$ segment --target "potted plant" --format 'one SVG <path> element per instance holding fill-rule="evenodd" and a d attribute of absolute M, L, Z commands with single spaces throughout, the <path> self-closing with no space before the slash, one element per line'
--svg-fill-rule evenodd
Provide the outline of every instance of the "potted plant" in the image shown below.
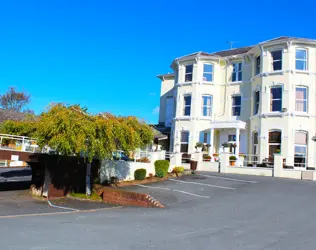
<path fill-rule="evenodd" d="M 229 151 L 230 144 L 226 142 L 222 144 L 222 145 L 224 149 L 225 154 L 226 153 L 230 152 Z"/>
<path fill-rule="evenodd" d="M 276 149 L 276 152 L 274 153 L 279 154 L 281 153 L 281 150 L 280 149 Z"/>
<path fill-rule="evenodd" d="M 198 152 L 202 152 L 202 147 L 203 149 L 204 144 L 200 142 L 197 142 L 195 148 L 196 148 Z"/>
<path fill-rule="evenodd" d="M 211 156 L 207 154 L 203 154 L 203 160 L 206 161 L 211 161 L 212 157 Z"/>
<path fill-rule="evenodd" d="M 230 164 L 231 166 L 235 166 L 235 163 L 237 159 L 236 156 L 233 155 L 229 157 Z"/>

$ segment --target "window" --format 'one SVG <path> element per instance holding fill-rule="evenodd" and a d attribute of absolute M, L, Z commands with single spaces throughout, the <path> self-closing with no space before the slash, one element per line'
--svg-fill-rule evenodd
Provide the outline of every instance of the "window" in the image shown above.
<path fill-rule="evenodd" d="M 187 131 L 182 131 L 181 134 L 181 141 L 180 152 L 185 153 L 189 152 L 188 151 L 189 139 L 189 132 Z"/>
<path fill-rule="evenodd" d="M 236 135 L 228 135 L 228 142 L 236 142 Z"/>
<path fill-rule="evenodd" d="M 232 116 L 240 116 L 241 110 L 241 96 L 233 96 L 232 99 Z"/>
<path fill-rule="evenodd" d="M 212 112 L 212 96 L 210 95 L 205 95 L 203 96 L 202 97 L 202 116 L 211 116 Z"/>
<path fill-rule="evenodd" d="M 259 153 L 258 147 L 259 141 L 258 136 L 258 132 L 254 132 L 253 135 L 253 156 L 251 157 L 254 163 L 257 163 L 258 159 L 258 151 Z"/>
<path fill-rule="evenodd" d="M 190 116 L 191 108 L 191 95 L 188 95 L 184 96 L 184 116 Z"/>
<path fill-rule="evenodd" d="M 296 49 L 296 70 L 307 70 L 307 50 L 305 49 Z"/>
<path fill-rule="evenodd" d="M 201 131 L 200 134 L 199 142 L 205 143 L 206 144 L 210 144 L 210 132 Z"/>
<path fill-rule="evenodd" d="M 281 150 L 281 132 L 279 131 L 270 131 L 269 134 L 269 141 L 268 139 L 269 145 L 269 156 L 273 156 L 274 153 L 276 153 L 277 149 Z"/>
<path fill-rule="evenodd" d="M 203 81 L 205 81 L 212 82 L 213 80 L 213 65 L 211 64 L 204 64 L 203 75 Z"/>
<path fill-rule="evenodd" d="M 270 111 L 274 112 L 281 111 L 282 111 L 282 87 L 273 87 L 272 89 L 271 87 L 270 98 Z"/>
<path fill-rule="evenodd" d="M 254 94 L 254 115 L 258 114 L 259 110 L 260 98 L 260 93 L 259 91 L 255 91 Z"/>
<path fill-rule="evenodd" d="M 260 56 L 257 56 L 256 61 L 256 75 L 258 75 L 260 73 L 261 69 L 261 60 Z"/>
<path fill-rule="evenodd" d="M 294 155 L 294 166 L 297 167 L 305 167 L 306 163 L 307 149 L 307 133 L 302 131 L 296 131 L 295 133 L 294 150 L 295 154 Z"/>
<path fill-rule="evenodd" d="M 307 112 L 307 88 L 303 87 L 296 87 L 296 100 L 295 111 L 302 112 Z"/>
<path fill-rule="evenodd" d="M 186 65 L 185 70 L 185 82 L 191 82 L 193 78 L 193 65 Z"/>
<path fill-rule="evenodd" d="M 279 51 L 273 51 L 271 52 L 272 60 L 272 69 L 273 71 L 282 70 L 282 50 L 277 50 Z"/>
<path fill-rule="evenodd" d="M 241 62 L 239 63 L 234 63 L 233 66 L 232 81 L 233 82 L 242 81 L 242 64 Z"/>

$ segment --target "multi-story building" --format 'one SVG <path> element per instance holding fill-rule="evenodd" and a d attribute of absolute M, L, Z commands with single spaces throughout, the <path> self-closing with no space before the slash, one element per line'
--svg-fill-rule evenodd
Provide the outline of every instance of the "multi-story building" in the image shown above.
<path fill-rule="evenodd" d="M 170 128 L 170 151 L 194 152 L 196 143 L 201 142 L 208 144 L 210 154 L 221 152 L 223 142 L 235 143 L 235 154 L 243 153 L 256 156 L 261 160 L 268 158 L 280 150 L 282 155 L 286 158 L 286 165 L 296 166 L 298 162 L 314 165 L 316 156 L 315 152 L 316 106 L 315 98 L 316 72 L 316 40 L 290 37 L 280 37 L 251 46 L 211 53 L 199 52 L 177 58 L 171 64 L 174 73 L 157 76 L 162 80 L 161 89 L 159 124 Z"/>

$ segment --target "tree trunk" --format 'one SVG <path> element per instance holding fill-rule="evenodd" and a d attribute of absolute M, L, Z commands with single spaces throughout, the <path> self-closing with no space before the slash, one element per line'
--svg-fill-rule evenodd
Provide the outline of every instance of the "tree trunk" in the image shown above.
<path fill-rule="evenodd" d="M 87 196 L 91 196 L 91 163 L 87 163 L 86 172 L 86 194 Z"/>

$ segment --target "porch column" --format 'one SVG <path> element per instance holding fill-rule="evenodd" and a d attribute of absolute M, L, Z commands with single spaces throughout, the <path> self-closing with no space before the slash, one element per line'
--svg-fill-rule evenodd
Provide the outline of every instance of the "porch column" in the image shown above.
<path fill-rule="evenodd" d="M 208 155 L 212 156 L 212 155 L 214 151 L 213 152 L 214 146 L 214 129 L 212 129 L 214 128 L 210 129 L 210 147 L 208 149 Z"/>
<path fill-rule="evenodd" d="M 237 159 L 239 156 L 239 149 L 240 139 L 239 141 L 240 135 L 240 128 L 236 128 L 236 145 L 235 152 Z"/>

